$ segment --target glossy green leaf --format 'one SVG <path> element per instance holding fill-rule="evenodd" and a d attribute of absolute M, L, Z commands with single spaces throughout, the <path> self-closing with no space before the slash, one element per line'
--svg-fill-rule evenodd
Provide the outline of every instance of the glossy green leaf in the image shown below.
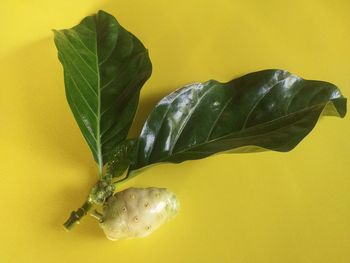
<path fill-rule="evenodd" d="M 197 83 L 186 86 L 168 95 L 159 102 L 146 121 L 139 139 L 136 156 L 130 168 L 131 172 L 149 165 L 161 162 L 179 163 L 188 160 L 203 158 L 221 152 L 247 152 L 266 149 L 283 152 L 290 151 L 313 129 L 321 113 L 344 117 L 346 112 L 346 100 L 335 85 L 323 81 L 305 80 L 288 72 L 280 70 L 265 70 L 246 75 L 226 83 L 222 83 L 213 80 L 203 83 Z"/>
<path fill-rule="evenodd" d="M 114 152 L 110 157 L 108 161 L 107 170 L 107 174 L 111 176 L 113 178 L 117 178 L 121 176 L 129 167 L 136 154 L 136 151 L 137 147 L 135 147 L 137 144 L 138 140 L 136 139 L 128 139 L 117 145 Z"/>
<path fill-rule="evenodd" d="M 58 56 L 64 68 L 64 77 L 67 100 L 78 124 L 93 154 L 94 158 L 99 165 L 101 171 L 111 152 L 115 149 L 116 145 L 125 139 L 134 117 L 138 104 L 140 89 L 151 74 L 152 67 L 147 51 L 141 42 L 132 34 L 124 29 L 112 15 L 100 11 L 95 15 L 89 16 L 82 20 L 80 24 L 70 29 L 55 31 L 55 42 L 58 52 Z"/>

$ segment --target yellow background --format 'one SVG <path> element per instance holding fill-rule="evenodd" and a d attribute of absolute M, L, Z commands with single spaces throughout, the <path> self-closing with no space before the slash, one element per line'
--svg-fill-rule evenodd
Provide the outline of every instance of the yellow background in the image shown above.
<path fill-rule="evenodd" d="M 130 241 L 112 242 L 106 239 L 93 218 L 86 217 L 71 233 L 65 232 L 61 225 L 71 211 L 81 204 L 96 179 L 97 170 L 86 143 L 81 135 L 65 100 L 62 69 L 57 59 L 51 29 L 67 28 L 76 24 L 85 16 L 102 9 L 115 15 L 121 24 L 138 36 L 149 50 L 154 67 L 154 73 L 143 89 L 140 107 L 131 135 L 136 135 L 152 106 L 165 94 L 189 82 L 204 81 L 212 78 L 225 81 L 249 72 L 267 68 L 283 68 L 306 78 L 326 80 L 338 84 L 345 96 L 350 94 L 350 2 L 346 0 L 299 0 L 295 1 L 249 0 L 210 0 L 144 1 L 136 0 L 114 1 L 110 0 L 30 1 L 1 0 L 0 77 L 0 139 L 0 198 L 2 206 L 0 216 L 0 262 L 8 263 L 15 262 L 170 262 L 319 263 L 350 263 L 350 124 L 348 119 L 322 118 L 316 128 L 294 151 L 285 154 L 272 152 L 235 155 L 221 155 L 199 161 L 188 162 L 178 165 L 162 165 L 150 169 L 124 186 L 141 187 L 150 186 L 167 187 L 176 192 L 182 204 L 180 214 L 149 237 Z"/>

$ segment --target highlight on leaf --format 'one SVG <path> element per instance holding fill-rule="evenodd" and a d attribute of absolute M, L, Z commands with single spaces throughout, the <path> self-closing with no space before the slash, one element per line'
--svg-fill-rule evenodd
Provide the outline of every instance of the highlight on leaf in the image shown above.
<path fill-rule="evenodd" d="M 188 85 L 163 98 L 155 107 L 145 123 L 140 136 L 137 151 L 130 169 L 130 173 L 156 163 L 165 162 L 178 163 L 188 160 L 199 159 L 222 152 L 251 152 L 265 150 L 272 150 L 282 152 L 290 151 L 312 130 L 321 114 L 344 117 L 346 113 L 346 100 L 335 85 L 323 81 L 307 80 L 283 70 L 273 69 L 251 73 L 233 80 L 226 83 L 211 80 L 204 83 L 196 83 Z"/>

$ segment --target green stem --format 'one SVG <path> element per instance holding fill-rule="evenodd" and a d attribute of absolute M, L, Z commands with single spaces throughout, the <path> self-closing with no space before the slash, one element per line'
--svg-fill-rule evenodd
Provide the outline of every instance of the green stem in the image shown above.
<path fill-rule="evenodd" d="M 78 210 L 74 211 L 73 211 L 68 219 L 63 225 L 66 230 L 70 230 L 75 224 L 79 224 L 81 218 L 85 216 L 90 209 L 91 209 L 93 205 L 91 201 L 87 200 Z"/>
<path fill-rule="evenodd" d="M 112 183 L 112 174 L 106 173 L 103 178 L 99 180 L 91 190 L 87 200 L 80 208 L 72 212 L 70 216 L 67 220 L 63 225 L 66 230 L 73 229 L 74 225 L 79 224 L 80 220 L 90 211 L 94 204 L 98 204 L 102 205 L 109 196 L 113 195 L 117 184 L 119 184 L 129 179 L 129 173 L 122 179 L 116 182 Z M 102 220 L 102 215 L 96 212 L 91 214 L 100 221 Z M 100 169 L 103 166 L 99 166 Z M 124 173 L 124 169 L 122 169 Z"/>
<path fill-rule="evenodd" d="M 66 230 L 70 230 L 74 225 L 79 223 L 81 219 L 85 216 L 94 205 L 102 205 L 108 197 L 109 197 L 114 194 L 115 189 L 115 185 L 111 182 L 111 177 L 110 179 L 108 174 L 107 174 L 104 179 L 99 180 L 92 188 L 88 197 L 84 204 L 78 209 L 75 211 L 73 211 L 67 221 L 63 224 Z M 100 221 L 102 218 L 101 216 Z"/>
<path fill-rule="evenodd" d="M 115 182 L 114 183 L 115 186 L 120 185 L 118 184 L 123 183 L 127 181 L 133 177 L 130 177 L 129 175 L 129 171 L 127 171 L 127 173 L 124 177 L 120 179 Z"/>
<path fill-rule="evenodd" d="M 103 164 L 102 157 L 99 157 L 98 164 L 98 174 L 100 179 L 104 178 L 103 177 Z"/>

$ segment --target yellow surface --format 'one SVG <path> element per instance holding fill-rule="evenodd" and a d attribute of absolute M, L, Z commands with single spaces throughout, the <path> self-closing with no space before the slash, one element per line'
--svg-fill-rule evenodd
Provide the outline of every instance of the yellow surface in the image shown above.
<path fill-rule="evenodd" d="M 79 207 L 96 179 L 96 167 L 65 100 L 62 69 L 57 59 L 50 29 L 71 27 L 86 15 L 102 9 L 115 15 L 121 24 L 137 35 L 149 49 L 154 68 L 153 76 L 143 89 L 140 108 L 132 133 L 137 134 L 150 108 L 165 94 L 186 83 L 213 78 L 224 81 L 252 71 L 267 68 L 283 68 L 307 78 L 326 80 L 337 84 L 346 96 L 350 96 L 350 2 L 346 0 L 299 0 L 295 1 L 225 0 L 206 1 L 200 0 L 155 1 L 149 0 L 103 1 L 99 0 L 53 1 L 35 0 L 29 1 L 1 0 L 0 79 L 1 83 L 0 106 L 0 195 L 2 206 L 0 216 L 0 262 L 8 263 L 15 262 L 131 262 L 173 263 L 200 262 L 289 263 L 350 263 L 350 124 L 348 119 L 326 118 L 321 120 L 314 131 L 292 152 L 285 154 L 271 152 L 239 155 L 222 155 L 199 161 L 187 162 L 180 165 L 162 165 L 150 169 L 125 185 L 138 187 L 151 186 L 167 187 L 176 192 L 182 205 L 180 214 L 148 238 L 121 242 L 107 241 L 93 218 L 87 218 L 69 234 L 60 226 L 71 210 Z"/>

